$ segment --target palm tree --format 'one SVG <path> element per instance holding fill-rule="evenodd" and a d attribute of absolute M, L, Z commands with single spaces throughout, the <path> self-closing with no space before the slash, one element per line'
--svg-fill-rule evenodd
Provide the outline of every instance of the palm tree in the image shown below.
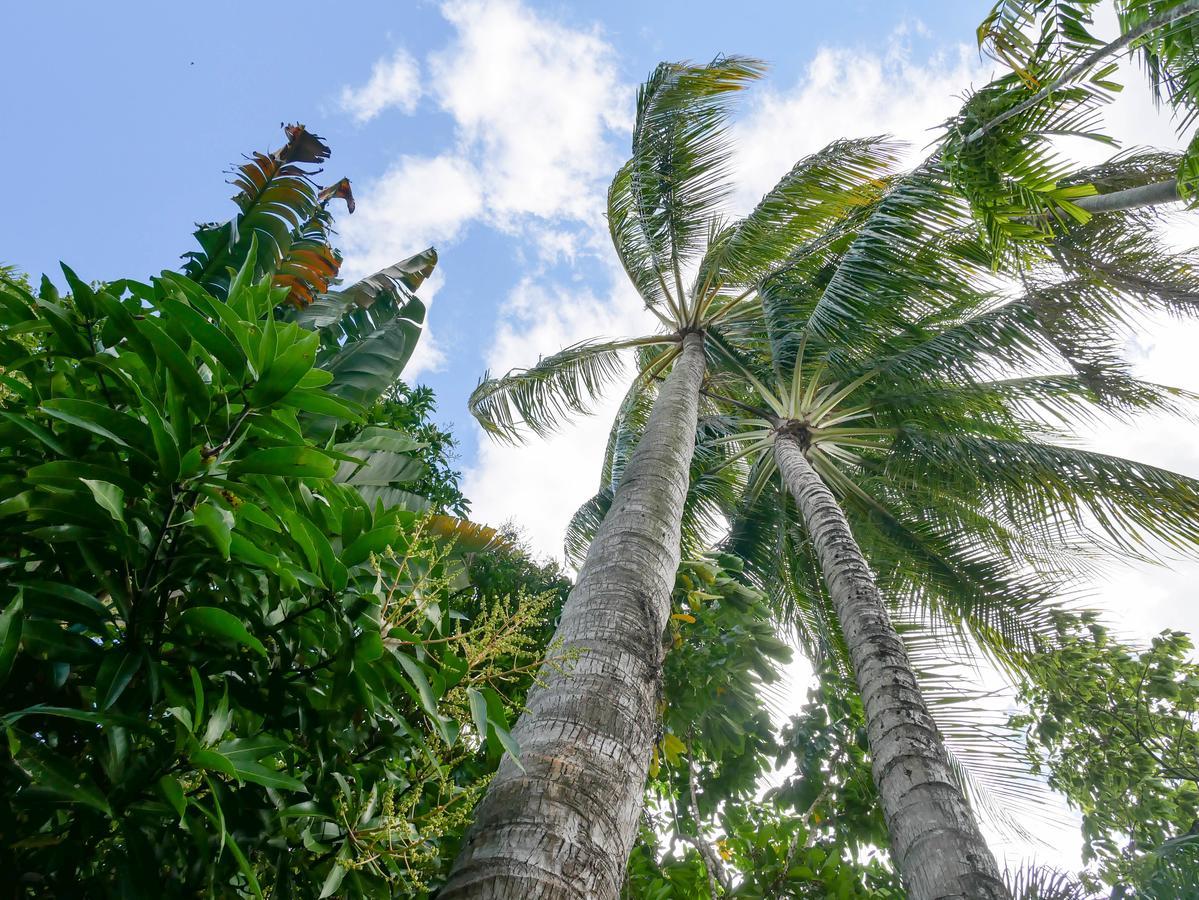
<path fill-rule="evenodd" d="M 1106 342 L 1082 343 L 1049 314 L 1054 308 L 1077 309 L 1077 292 L 1101 292 L 1153 306 L 1162 293 L 1181 286 L 1145 278 L 1136 293 L 1120 291 L 1100 276 L 1040 284 L 1024 297 L 1001 301 L 964 283 L 954 307 L 924 310 L 915 302 L 897 310 L 882 296 L 858 312 L 877 321 L 864 348 L 847 345 L 840 333 L 822 334 L 817 321 L 826 292 L 782 278 L 777 303 L 802 317 L 796 327 L 772 331 L 772 361 L 785 378 L 774 380 L 743 371 L 762 407 L 755 429 L 735 436 L 760 457 L 754 480 L 777 468 L 822 574 L 865 706 L 875 773 L 898 867 L 913 898 L 1006 896 L 971 816 L 901 640 L 889 619 L 874 572 L 882 570 L 888 581 L 906 580 L 950 620 L 963 621 L 961 605 L 977 603 L 992 611 L 990 633 L 973 611 L 974 635 L 1005 664 L 1038 628 L 1026 613 L 1043 618 L 1045 591 L 1035 573 L 1020 573 L 1019 560 L 1063 565 L 1065 549 L 1085 550 L 1091 519 L 1125 547 L 1143 541 L 1199 542 L 1199 482 L 1134 462 L 1059 444 L 1046 412 L 1066 422 L 1096 408 L 1117 412 L 1174 409 L 1175 392 L 1136 380 L 1119 370 Z M 854 509 L 875 563 L 867 563 L 845 510 Z M 1075 371 L 1042 375 L 1053 357 Z"/>
<path fill-rule="evenodd" d="M 618 257 L 662 331 L 639 339 L 578 343 L 526 369 L 482 382 L 471 398 L 471 410 L 489 433 L 510 440 L 527 430 L 544 435 L 572 413 L 579 413 L 620 372 L 619 352 L 636 348 L 653 350 L 633 387 L 661 381 L 638 441 L 592 541 L 560 620 L 552 653 L 512 734 L 520 744 L 520 763 L 504 760 L 480 807 L 442 897 L 617 897 L 639 818 L 655 730 L 669 598 L 680 556 L 680 532 L 692 461 L 700 391 L 707 365 L 708 336 L 715 327 L 757 315 L 757 284 L 796 250 L 876 195 L 894 158 L 893 148 L 881 141 L 842 142 L 797 164 L 746 218 L 729 223 L 722 216 L 729 148 L 724 126 L 730 97 L 763 71 L 760 62 L 742 58 L 719 58 L 708 66 L 661 64 L 639 91 L 631 157 L 618 171 L 608 193 L 608 220 Z"/>
<path fill-rule="evenodd" d="M 726 547 L 744 556 L 776 595 L 781 594 L 809 652 L 844 652 L 863 692 L 876 774 L 897 864 L 912 897 L 1007 896 L 958 783 L 959 763 L 946 752 L 901 637 L 892 625 L 883 598 L 941 640 L 906 641 L 927 662 L 952 656 L 957 640 L 977 644 L 996 662 L 1011 669 L 1052 626 L 1050 614 L 1063 583 L 1097 551 L 1143 548 L 1154 539 L 1194 545 L 1199 539 L 1199 484 L 1170 472 L 1059 444 L 1070 424 L 1088 416 L 1178 409 L 1183 394 L 1131 378 L 1119 355 L 1118 330 L 1142 309 L 1184 308 L 1198 287 L 1189 258 L 1162 250 L 1147 219 L 1135 213 L 1093 219 L 1059 242 L 1055 261 L 1026 261 L 1025 294 L 1014 297 L 987 273 L 989 257 L 963 203 L 934 161 L 893 185 L 887 194 L 764 281 L 762 324 L 746 321 L 719 326 L 708 333 L 717 360 L 704 382 L 698 469 L 692 483 L 706 486 L 693 501 L 701 532 L 721 494 L 717 469 L 754 459 Z M 580 510 L 568 531 L 568 547 L 581 547 L 618 489 L 627 452 L 643 424 L 647 390 L 629 397 L 612 431 L 600 493 Z M 1101 527 L 1112 547 L 1091 537 Z"/>

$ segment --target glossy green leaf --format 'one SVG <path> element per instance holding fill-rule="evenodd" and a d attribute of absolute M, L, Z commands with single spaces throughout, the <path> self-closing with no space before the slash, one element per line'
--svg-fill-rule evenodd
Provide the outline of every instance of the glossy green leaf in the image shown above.
<path fill-rule="evenodd" d="M 148 316 L 136 321 L 137 328 L 153 348 L 155 354 L 167 368 L 187 399 L 189 405 L 202 420 L 207 416 L 211 406 L 208 388 L 201 379 L 195 364 L 182 349 L 149 315 Z"/>
<path fill-rule="evenodd" d="M 203 531 L 220 553 L 223 559 L 228 560 L 230 556 L 230 551 L 234 521 L 234 513 L 210 501 L 199 504 L 193 512 L 194 524 Z"/>
<path fill-rule="evenodd" d="M 248 647 L 263 657 L 267 655 L 264 645 L 248 631 L 242 621 L 227 611 L 215 607 L 197 606 L 184 610 L 178 617 L 179 626 L 190 628 L 207 635 L 230 641 Z"/>
<path fill-rule="evenodd" d="M 96 501 L 101 507 L 107 511 L 118 524 L 125 526 L 124 510 L 125 499 L 123 490 L 116 485 L 103 481 L 91 479 L 82 479 L 84 484 L 88 487 Z"/>
<path fill-rule="evenodd" d="M 0 615 L 0 686 L 4 683 L 10 672 L 20 645 L 23 621 L 23 600 L 19 594 L 7 606 Z"/>
<path fill-rule="evenodd" d="M 330 478 L 335 470 L 335 463 L 329 456 L 313 448 L 297 446 L 267 448 L 254 451 L 230 465 L 230 473 L 236 475 L 258 474 L 277 475 L 288 477 L 305 477 Z"/>

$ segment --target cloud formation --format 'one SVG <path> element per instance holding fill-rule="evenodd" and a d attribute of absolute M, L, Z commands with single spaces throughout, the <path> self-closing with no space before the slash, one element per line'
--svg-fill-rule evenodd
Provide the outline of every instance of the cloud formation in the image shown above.
<path fill-rule="evenodd" d="M 596 29 L 574 30 L 511 0 L 450 0 L 441 11 L 454 30 L 453 40 L 428 55 L 425 67 L 430 77 L 427 92 L 454 123 L 451 146 L 437 156 L 399 156 L 382 176 L 358 183 L 359 212 L 341 225 L 346 278 L 359 278 L 430 245 L 453 245 L 474 222 L 512 234 L 519 251 L 547 266 L 603 246 L 603 193 L 608 175 L 619 161 L 615 138 L 625 133 L 633 88 L 618 78 L 615 50 Z M 418 96 L 420 65 L 402 48 L 377 64 L 367 85 L 342 89 L 342 107 L 359 121 L 367 121 L 389 106 L 412 113 Z M 428 329 L 405 373 L 409 379 L 438 368 L 445 358 Z M 441 285 L 454 277 L 454 260 L 447 254 L 421 296 L 429 302 Z M 530 341 L 525 346 L 535 360 L 539 348 Z M 582 301 L 559 296 L 559 306 Z"/>
<path fill-rule="evenodd" d="M 374 118 L 386 109 L 394 107 L 408 114 L 414 113 L 421 94 L 421 80 L 419 64 L 406 50 L 399 48 L 390 59 L 381 59 L 374 64 L 369 80 L 359 88 L 344 86 L 339 97 L 342 110 L 350 113 L 357 122 L 364 123 Z"/>
<path fill-rule="evenodd" d="M 513 0 L 455 0 L 443 6 L 443 13 L 458 31 L 454 43 L 429 58 L 438 102 L 455 120 L 460 141 L 478 163 L 487 194 L 488 210 L 497 222 L 509 224 L 514 216 L 587 218 L 599 212 L 593 188 L 605 178 L 617 160 L 609 133 L 626 125 L 631 89 L 618 78 L 615 50 L 595 29 L 580 31 L 566 27 Z"/>

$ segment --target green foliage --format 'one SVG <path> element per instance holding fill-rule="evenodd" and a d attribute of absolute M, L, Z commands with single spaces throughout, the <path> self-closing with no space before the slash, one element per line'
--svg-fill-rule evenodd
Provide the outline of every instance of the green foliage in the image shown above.
<path fill-rule="evenodd" d="M 852 692 L 825 686 L 783 732 L 780 744 L 770 714 L 771 697 L 777 705 L 782 666 L 790 661 L 790 649 L 776 637 L 767 599 L 744 578 L 741 559 L 713 552 L 683 562 L 677 579 L 668 638 L 672 647 L 665 664 L 662 728 L 654 753 L 645 820 L 631 858 L 624 896 L 638 898 L 779 897 L 899 897 L 895 878 L 878 854 L 887 845 L 865 755 L 861 709 Z M 781 786 L 758 800 L 763 781 L 779 766 L 793 771 Z"/>
<path fill-rule="evenodd" d="M 1029 761 L 1083 813 L 1084 860 L 1093 865 L 1086 877 L 1093 888 L 1099 880 L 1124 886 L 1124 896 L 1173 896 L 1176 889 L 1194 885 L 1199 869 L 1199 702 L 1199 666 L 1189 658 L 1193 645 L 1182 632 L 1165 631 L 1140 651 L 1117 641 L 1093 616 L 1058 616 L 1056 641 L 1034 660 L 1019 693 L 1029 712 L 1014 717 L 1013 724 L 1027 731 Z"/>
<path fill-rule="evenodd" d="M 1094 192 L 1095 186 L 1067 177 L 1075 167 L 1059 153 L 1055 143 L 1064 134 L 1109 142 L 1099 110 L 1122 86 L 1112 80 L 1118 56 L 1131 48 L 1148 74 L 1154 103 L 1169 102 L 1179 133 L 1186 133 L 1199 113 L 1199 45 L 1195 24 L 1199 6 L 1187 0 L 1117 0 L 1114 4 L 1121 35 L 1106 45 L 1091 32 L 1096 0 L 1000 0 L 977 30 L 980 48 L 1011 71 L 971 94 L 961 112 L 949 120 L 941 154 L 947 171 L 974 207 L 987 230 L 993 250 L 999 255 L 1011 241 L 1045 241 L 1063 233 L 1075 222 L 1087 222 L 1088 214 L 1073 202 Z M 1176 181 L 1180 195 L 1193 202 L 1199 167 L 1199 142 L 1194 137 L 1170 178 Z"/>
<path fill-rule="evenodd" d="M 506 730 L 516 696 L 523 695 L 562 591 L 554 580 L 493 574 L 478 588 L 464 564 L 483 552 L 492 534 L 466 524 L 368 503 L 356 487 L 333 479 L 349 458 L 307 436 L 312 411 L 356 427 L 366 422 L 362 409 L 329 393 L 330 374 L 315 368 L 319 336 L 273 314 L 290 289 L 252 276 L 253 246 L 222 301 L 190 279 L 169 273 L 149 284 L 88 285 L 66 269 L 72 296 L 61 296 L 47 280 L 36 298 L 15 281 L 0 285 L 0 361 L 9 391 L 0 410 L 0 508 L 4 577 L 0 590 L 0 718 L 6 739 L 0 765 L 0 845 L 10 887 L 27 896 L 171 895 L 384 896 L 419 893 L 434 885 L 456 847 L 471 807 L 503 751 L 517 751 Z M 414 407 L 393 416 L 424 416 Z"/>
<path fill-rule="evenodd" d="M 427 501 L 431 510 L 460 517 L 468 516 L 470 503 L 460 490 L 461 473 L 453 467 L 457 456 L 457 442 L 453 435 L 436 424 L 431 418 L 436 410 L 436 399 L 431 388 L 419 385 L 414 387 L 397 380 L 365 414 L 365 420 L 371 425 L 402 432 L 418 444 L 416 452 L 425 467 L 418 478 L 407 486 L 412 493 Z"/>
<path fill-rule="evenodd" d="M 436 267 L 437 254 L 433 247 L 393 264 L 343 289 L 333 290 L 342 259 L 331 243 L 333 218 L 327 206 L 334 199 L 344 200 L 350 213 L 356 208 L 348 178 L 322 189 L 302 165 L 322 162 L 331 154 L 328 145 L 300 125 L 285 126 L 287 144 L 270 154 L 255 152 L 235 172 L 234 183 L 241 191 L 233 198 L 240 212 L 224 224 L 202 224 L 194 234 L 201 249 L 185 253 L 184 272 L 220 299 L 227 298 L 235 273 L 245 271 L 252 282 L 267 276 L 281 290 L 282 304 L 275 314 L 280 319 L 316 333 L 319 339 L 315 355 L 315 366 L 333 375 L 327 393 L 356 404 L 372 405 L 397 382 L 420 337 L 426 309 L 415 293 Z M 308 430 L 324 437 L 337 423 L 336 405 L 327 398 L 313 399 L 304 408 L 309 415 Z"/>

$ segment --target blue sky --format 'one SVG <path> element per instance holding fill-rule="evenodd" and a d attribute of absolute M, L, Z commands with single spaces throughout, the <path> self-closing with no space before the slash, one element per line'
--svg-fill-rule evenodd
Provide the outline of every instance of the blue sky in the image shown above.
<path fill-rule="evenodd" d="M 0 74 L 9 141 L 9 214 L 0 228 L 0 259 L 34 273 L 55 272 L 60 258 L 90 278 L 145 277 L 173 264 L 189 246 L 192 222 L 227 218 L 232 207 L 222 173 L 243 153 L 279 144 L 279 121 L 303 121 L 328 140 L 334 152 L 327 169 L 329 176 L 350 175 L 359 190 L 361 210 L 370 211 L 369 186 L 402 156 L 437 156 L 460 141 L 460 126 L 427 83 L 410 114 L 394 105 L 361 122 L 340 102 L 343 89 L 368 84 L 374 65 L 403 49 L 421 66 L 426 56 L 450 48 L 479 9 L 467 4 L 453 22 L 436 2 L 359 2 L 342 6 L 300 2 L 281 8 L 248 3 L 117 3 L 13 3 L 5 12 L 7 39 Z M 915 48 L 968 39 L 983 3 L 947 2 L 656 3 L 527 3 L 531 16 L 599 38 L 618 84 L 633 85 L 661 59 L 708 58 L 719 52 L 754 54 L 772 63 L 772 81 L 785 84 L 797 80 L 820 45 L 881 46 L 897 28 L 922 21 L 928 34 L 909 36 Z M 418 376 L 439 391 L 444 419 L 463 422 L 465 397 L 483 369 L 502 300 L 519 282 L 529 254 L 524 227 L 548 225 L 561 218 L 552 211 L 498 230 L 483 221 L 466 223 L 451 239 L 413 227 L 410 253 L 436 241 L 443 252 L 444 279 L 431 312 L 432 330 L 453 346 L 453 364 Z M 625 147 L 618 127 L 601 134 L 617 156 Z M 474 433 L 463 428 L 464 460 L 474 458 Z M 585 262 L 568 276 L 595 277 Z M 588 171 L 588 188 L 602 187 L 598 172 Z M 472 72 L 487 80 L 485 66 Z"/>
<path fill-rule="evenodd" d="M 279 146 L 281 121 L 302 121 L 332 145 L 326 180 L 352 178 L 359 210 L 338 220 L 347 277 L 357 277 L 435 244 L 442 253 L 437 275 L 421 292 L 430 300 L 429 328 L 408 374 L 437 389 L 441 421 L 454 424 L 475 518 L 489 524 L 515 519 L 537 553 L 556 556 L 569 515 L 593 493 L 614 397 L 558 436 L 514 449 L 485 442 L 465 410 L 465 399 L 484 370 L 526 365 L 580 338 L 640 333 L 653 326 L 616 265 L 601 214 L 606 183 L 626 154 L 635 87 L 660 59 L 706 59 L 722 52 L 759 56 L 773 66 L 766 80 L 748 91 L 735 124 L 737 188 L 731 206 L 744 209 L 797 159 L 836 138 L 891 133 L 920 148 L 970 85 L 985 82 L 991 71 L 974 50 L 972 35 L 990 0 L 803 0 L 799 2 L 664 2 L 546 3 L 527 0 L 257 4 L 221 2 L 201 4 L 66 1 L 8 4 L 0 90 L 6 125 L 7 214 L 0 222 L 0 262 L 56 277 L 59 258 L 88 279 L 152 276 L 190 248 L 193 222 L 228 218 L 233 209 L 225 174 L 242 153 Z M 1119 568 L 1095 586 L 1095 601 L 1134 637 L 1172 626 L 1199 632 L 1199 607 L 1192 601 L 1199 565 Z M 1167 420 L 1094 429 L 1085 439 L 1094 446 L 1199 476 L 1199 433 L 1193 425 Z M 1126 347 L 1143 377 L 1199 391 L 1199 326 L 1147 321 Z M 1109 110 L 1109 128 L 1128 143 L 1177 146 L 1172 127 L 1152 111 L 1134 73 L 1125 73 L 1131 89 Z M 1057 849 L 1040 857 L 1076 863 L 1077 835 L 1068 829 L 1052 836 Z M 1199 228 L 1180 220 L 1174 234 L 1182 243 L 1199 243 Z"/>

